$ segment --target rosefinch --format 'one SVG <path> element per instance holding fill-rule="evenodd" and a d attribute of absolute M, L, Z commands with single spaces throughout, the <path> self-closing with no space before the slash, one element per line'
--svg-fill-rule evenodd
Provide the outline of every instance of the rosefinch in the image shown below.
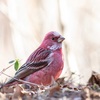
<path fill-rule="evenodd" d="M 58 33 L 54 31 L 50 31 L 52 32 L 47 33 L 43 41 L 39 47 L 31 54 L 25 63 L 26 64 L 23 64 L 15 74 L 14 78 L 13 78 L 3 85 L 8 85 L 14 83 L 14 82 L 18 82 L 19 81 L 15 79 L 20 79 L 30 82 L 38 84 L 48 85 L 51 84 L 52 80 L 52 76 L 53 77 L 55 81 L 60 75 L 63 69 L 63 65 L 62 52 L 62 42 L 65 38 L 63 37 Z"/>

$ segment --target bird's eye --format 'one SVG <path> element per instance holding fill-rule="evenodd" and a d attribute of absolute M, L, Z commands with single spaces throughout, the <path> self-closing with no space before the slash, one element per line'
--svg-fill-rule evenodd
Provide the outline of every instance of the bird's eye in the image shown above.
<path fill-rule="evenodd" d="M 55 38 L 52 38 L 52 40 L 55 40 Z"/>

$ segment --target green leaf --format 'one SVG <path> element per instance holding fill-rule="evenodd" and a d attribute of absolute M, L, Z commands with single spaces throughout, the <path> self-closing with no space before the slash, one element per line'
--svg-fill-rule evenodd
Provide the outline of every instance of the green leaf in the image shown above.
<path fill-rule="evenodd" d="M 14 67 L 16 71 L 18 70 L 19 66 L 19 60 L 16 60 L 14 64 Z"/>

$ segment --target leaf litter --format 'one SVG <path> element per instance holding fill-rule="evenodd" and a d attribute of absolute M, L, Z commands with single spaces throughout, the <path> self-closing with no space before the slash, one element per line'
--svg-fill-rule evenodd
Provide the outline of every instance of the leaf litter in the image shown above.
<path fill-rule="evenodd" d="M 65 81 L 65 77 L 61 78 L 60 78 L 55 82 L 52 83 L 54 84 L 47 86 L 40 85 L 24 84 L 16 84 L 12 86 L 8 87 L 3 87 L 0 91 L 0 100 L 100 100 L 100 74 L 99 74 L 95 72 L 93 72 L 91 78 L 89 80 L 88 84 L 86 86 L 82 85 L 75 86 L 73 83 L 73 81 L 69 81 L 72 79 L 67 79 L 69 80 Z"/>

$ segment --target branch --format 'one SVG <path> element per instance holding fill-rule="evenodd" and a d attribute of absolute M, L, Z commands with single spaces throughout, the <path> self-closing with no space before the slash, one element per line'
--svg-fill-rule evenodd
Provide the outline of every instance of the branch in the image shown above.
<path fill-rule="evenodd" d="M 37 87 L 42 86 L 34 83 L 33 83 L 26 81 L 19 79 L 12 77 L 11 76 L 6 74 L 2 72 L 2 74 L 6 75 L 7 76 L 16 80 L 17 81 L 28 84 L 37 86 L 39 86 Z"/>
<path fill-rule="evenodd" d="M 3 69 L 0 73 L 0 75 L 4 73 L 3 72 L 7 70 L 9 68 L 15 64 L 13 64 L 9 66 L 8 67 Z"/>
<path fill-rule="evenodd" d="M 3 69 L 0 73 L 0 75 L 4 73 L 3 72 L 7 70 L 9 68 L 14 65 L 14 63 L 12 64 L 6 68 Z M 19 61 L 21 61 L 20 59 Z"/>

